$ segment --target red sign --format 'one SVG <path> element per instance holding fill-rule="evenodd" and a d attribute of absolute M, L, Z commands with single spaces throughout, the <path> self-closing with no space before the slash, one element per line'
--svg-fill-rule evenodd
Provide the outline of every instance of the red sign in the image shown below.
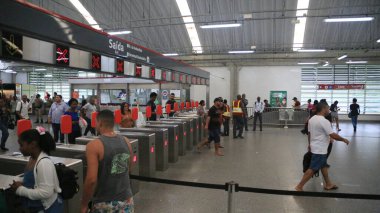
<path fill-rule="evenodd" d="M 319 90 L 344 90 L 359 89 L 363 89 L 365 88 L 365 84 L 319 84 L 318 87 Z"/>
<path fill-rule="evenodd" d="M 166 71 L 162 71 L 161 76 L 162 74 L 162 80 L 166 81 Z"/>
<path fill-rule="evenodd" d="M 56 45 L 56 63 L 62 65 L 69 65 L 69 56 L 70 56 L 69 52 L 69 48 L 64 46 L 58 45 Z"/>
<path fill-rule="evenodd" d="M 92 56 L 91 64 L 91 68 L 94 70 L 101 70 L 101 55 L 93 53 Z"/>
<path fill-rule="evenodd" d="M 136 64 L 135 72 L 135 76 L 137 77 L 141 77 L 142 71 L 142 66 L 140 64 Z"/>
<path fill-rule="evenodd" d="M 156 74 L 155 70 L 156 69 L 152 67 L 150 71 L 150 78 L 153 78 L 154 79 Z"/>
<path fill-rule="evenodd" d="M 179 79 L 180 82 L 183 82 L 183 76 L 184 75 L 180 74 Z"/>
<path fill-rule="evenodd" d="M 124 61 L 122 60 L 116 60 L 116 72 L 119 73 L 124 73 Z"/>
<path fill-rule="evenodd" d="M 172 72 L 172 81 L 175 81 L 175 74 L 176 73 Z"/>

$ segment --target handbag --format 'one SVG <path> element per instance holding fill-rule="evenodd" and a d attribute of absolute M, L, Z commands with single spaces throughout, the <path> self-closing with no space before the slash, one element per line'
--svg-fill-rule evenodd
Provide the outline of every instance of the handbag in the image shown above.
<path fill-rule="evenodd" d="M 350 111 L 348 114 L 348 118 L 352 118 L 352 115 Z"/>

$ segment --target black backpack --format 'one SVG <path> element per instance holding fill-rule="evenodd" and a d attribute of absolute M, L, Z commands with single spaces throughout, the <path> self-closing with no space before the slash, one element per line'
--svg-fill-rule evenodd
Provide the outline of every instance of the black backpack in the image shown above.
<path fill-rule="evenodd" d="M 309 150 L 307 153 L 306 152 L 303 158 L 303 172 L 305 173 L 310 167 L 311 162 L 312 154 Z M 319 170 L 315 172 L 313 176 L 314 177 L 319 177 Z"/>
<path fill-rule="evenodd" d="M 73 198 L 75 194 L 79 191 L 79 186 L 77 182 L 78 177 L 77 176 L 77 172 L 72 169 L 61 163 L 56 163 L 58 164 L 54 164 L 59 182 L 59 185 L 62 191 L 60 194 L 63 199 L 66 200 Z M 36 165 L 36 174 L 37 172 L 37 166 L 40 160 L 41 160 L 49 157 L 44 157 L 39 160 Z"/>

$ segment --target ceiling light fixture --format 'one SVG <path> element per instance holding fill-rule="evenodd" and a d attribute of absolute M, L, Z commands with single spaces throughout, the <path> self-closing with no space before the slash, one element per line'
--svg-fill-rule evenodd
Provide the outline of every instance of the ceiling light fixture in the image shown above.
<path fill-rule="evenodd" d="M 299 62 L 298 65 L 316 65 L 320 63 L 317 62 Z"/>
<path fill-rule="evenodd" d="M 47 74 L 43 77 L 53 77 L 53 75 L 51 74 Z"/>
<path fill-rule="evenodd" d="M 321 66 L 325 67 L 329 65 L 329 62 L 327 60 L 324 65 Z"/>
<path fill-rule="evenodd" d="M 192 45 L 192 49 L 194 53 L 196 53 L 200 54 L 203 52 L 200 41 L 191 13 L 187 0 L 176 0 L 177 5 L 179 9 L 183 20 Z"/>
<path fill-rule="evenodd" d="M 299 49 L 296 51 L 301 52 L 324 52 L 327 50 L 323 49 Z"/>
<path fill-rule="evenodd" d="M 166 53 L 162 55 L 166 56 L 177 56 L 180 54 L 176 53 Z"/>
<path fill-rule="evenodd" d="M 109 31 L 111 32 L 106 32 L 110 35 L 119 35 L 126 34 L 130 34 L 133 32 L 131 31 Z"/>
<path fill-rule="evenodd" d="M 44 71 L 48 69 L 42 68 L 36 68 L 35 71 Z"/>
<path fill-rule="evenodd" d="M 309 4 L 309 0 L 298 0 L 297 5 L 297 9 L 296 13 L 297 19 L 295 25 L 294 31 L 293 46 L 293 51 L 296 51 L 302 48 L 303 47 L 304 37 L 305 32 L 306 24 L 307 17 L 306 17 L 308 10 Z"/>
<path fill-rule="evenodd" d="M 93 17 L 83 5 L 79 0 L 69 0 L 70 2 L 79 12 L 85 19 L 89 24 L 92 27 L 96 29 L 101 30 L 100 26 L 99 25 L 95 20 Z"/>
<path fill-rule="evenodd" d="M 369 62 L 367 61 L 347 61 L 344 63 L 349 64 L 365 64 Z"/>
<path fill-rule="evenodd" d="M 234 23 L 232 24 L 222 24 L 208 25 L 204 25 L 200 26 L 200 28 L 205 29 L 209 29 L 224 28 L 230 28 L 239 27 L 242 25 L 239 23 Z"/>
<path fill-rule="evenodd" d="M 324 22 L 328 23 L 341 22 L 357 22 L 370 21 L 374 20 L 374 17 L 348 17 L 344 18 L 328 18 L 324 19 Z"/>
<path fill-rule="evenodd" d="M 343 55 L 338 58 L 337 59 L 337 60 L 341 60 L 347 57 L 349 55 L 346 54 L 344 55 Z"/>
<path fill-rule="evenodd" d="M 228 51 L 229 54 L 247 54 L 254 53 L 254 51 L 252 50 L 239 50 L 237 51 Z"/>
<path fill-rule="evenodd" d="M 378 38 L 377 43 L 380 43 L 380 39 L 379 40 Z"/>

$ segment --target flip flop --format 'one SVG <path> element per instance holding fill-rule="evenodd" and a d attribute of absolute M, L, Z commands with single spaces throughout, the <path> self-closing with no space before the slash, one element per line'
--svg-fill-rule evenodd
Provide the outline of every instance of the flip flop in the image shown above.
<path fill-rule="evenodd" d="M 334 185 L 330 188 L 324 187 L 324 190 L 328 191 L 333 190 L 337 190 L 338 188 L 338 186 Z"/>

